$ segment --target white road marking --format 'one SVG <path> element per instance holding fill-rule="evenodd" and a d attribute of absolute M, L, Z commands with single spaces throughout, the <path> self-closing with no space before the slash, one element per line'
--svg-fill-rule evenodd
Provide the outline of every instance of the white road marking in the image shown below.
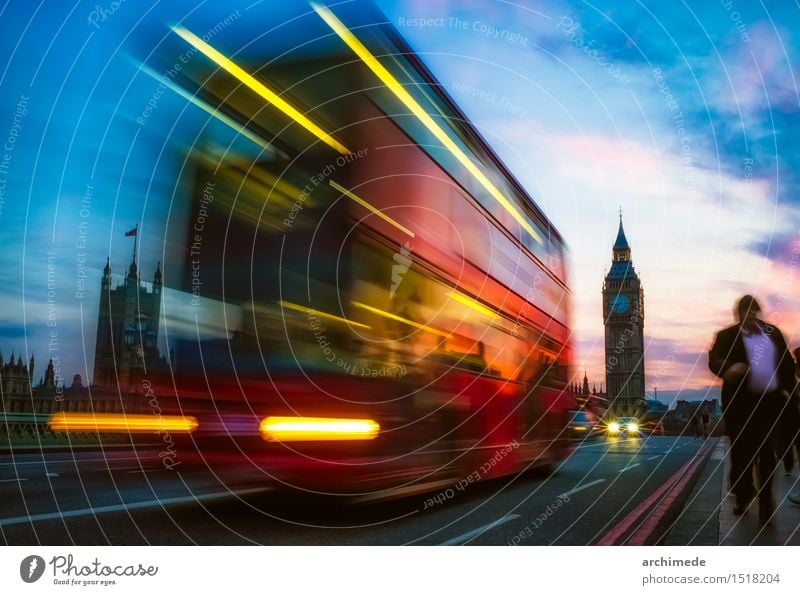
<path fill-rule="evenodd" d="M 80 464 L 90 462 L 113 462 L 127 460 L 136 460 L 155 459 L 155 456 L 142 456 L 138 457 L 112 457 L 106 458 L 84 459 L 77 458 L 73 459 L 51 460 L 42 459 L 29 461 L 20 461 L 0 463 L 0 466 L 14 466 L 36 464 L 40 465 L 45 464 L 49 465 L 63 463 L 76 463 Z"/>
<path fill-rule="evenodd" d="M 439 545 L 445 546 L 458 545 L 482 534 L 500 525 L 518 518 L 521 515 L 515 514 L 510 514 L 502 518 L 470 531 L 458 537 L 445 541 Z"/>
<path fill-rule="evenodd" d="M 642 463 L 635 463 L 630 465 L 629 465 L 619 470 L 618 473 L 622 473 L 626 471 L 634 468 L 639 466 Z"/>
<path fill-rule="evenodd" d="M 51 472 L 47 472 L 44 474 L 48 477 L 59 477 L 59 474 L 57 473 Z"/>
<path fill-rule="evenodd" d="M 567 492 L 561 494 L 556 497 L 562 499 L 573 495 L 598 484 L 606 481 L 606 479 L 598 479 L 591 482 L 584 484 L 573 489 Z"/>
<path fill-rule="evenodd" d="M 28 479 L 26 478 L 16 478 L 14 479 L 6 479 L 0 480 L 0 483 L 7 482 L 12 482 L 25 481 Z"/>
<path fill-rule="evenodd" d="M 113 472 L 120 471 L 133 472 L 137 472 L 164 468 L 162 467 L 153 467 L 131 466 L 120 467 L 108 466 L 110 467 L 98 468 L 93 469 L 93 471 L 104 472 L 112 471 Z"/>
<path fill-rule="evenodd" d="M 119 471 L 134 472 L 138 472 L 144 470 L 155 469 L 159 469 L 164 467 L 152 468 L 137 466 L 130 466 L 120 467 L 108 466 L 110 467 L 92 469 L 93 471 L 104 472 L 112 471 L 113 472 Z"/>
<path fill-rule="evenodd" d="M 108 444 L 104 445 L 96 444 L 56 444 L 52 445 L 38 444 L 27 448 L 36 449 L 32 452 L 20 453 L 16 456 L 23 456 L 27 454 L 37 454 L 37 451 L 53 450 L 66 451 L 81 449 L 88 449 L 112 451 L 116 450 L 121 451 L 130 449 L 130 445 L 114 444 Z M 153 443 L 146 443 L 138 444 L 136 448 L 140 448 L 154 447 L 159 448 L 164 444 L 161 442 L 155 442 Z M 0 450 L 0 456 L 5 455 L 13 455 L 14 449 L 4 448 Z"/>
<path fill-rule="evenodd" d="M 107 513 L 152 508 L 176 504 L 192 503 L 217 499 L 221 499 L 233 496 L 239 496 L 272 491 L 271 487 L 255 488 L 232 491 L 218 492 L 178 497 L 144 501 L 97 507 L 62 511 L 24 516 L 11 517 L 0 520 L 0 526 L 4 526 L 67 518 L 102 514 Z"/>
<path fill-rule="evenodd" d="M 648 457 L 647 461 L 648 460 L 653 460 L 659 458 L 664 455 L 653 455 L 655 456 Z"/>

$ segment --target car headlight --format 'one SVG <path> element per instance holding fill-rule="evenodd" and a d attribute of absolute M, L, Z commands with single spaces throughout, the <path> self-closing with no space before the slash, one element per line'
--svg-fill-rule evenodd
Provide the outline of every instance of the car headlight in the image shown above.
<path fill-rule="evenodd" d="M 629 431 L 634 432 L 638 431 L 639 427 L 638 423 L 632 422 L 630 423 L 629 423 L 627 427 Z"/>
<path fill-rule="evenodd" d="M 608 424 L 608 431 L 612 433 L 616 433 L 619 432 L 620 428 L 620 424 L 616 422 L 612 422 Z"/>

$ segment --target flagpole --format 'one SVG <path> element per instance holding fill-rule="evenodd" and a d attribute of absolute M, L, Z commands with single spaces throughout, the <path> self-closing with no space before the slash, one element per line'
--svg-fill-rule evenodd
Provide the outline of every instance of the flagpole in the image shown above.
<path fill-rule="evenodd" d="M 136 263 L 136 253 L 138 237 L 138 224 L 137 222 L 135 226 L 134 241 L 133 254 L 132 263 Z"/>

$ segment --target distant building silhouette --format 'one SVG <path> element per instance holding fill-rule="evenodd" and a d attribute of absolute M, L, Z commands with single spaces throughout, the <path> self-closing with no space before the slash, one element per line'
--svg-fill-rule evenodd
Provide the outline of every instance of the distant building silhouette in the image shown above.
<path fill-rule="evenodd" d="M 35 364 L 35 360 L 32 354 L 28 364 L 25 363 L 21 355 L 17 358 L 12 351 L 10 359 L 6 362 L 3 357 L 2 353 L 0 353 L 0 398 L 3 403 L 26 399 L 30 401 L 32 393 L 33 379 Z"/>
<path fill-rule="evenodd" d="M 576 398 L 576 402 L 580 408 L 585 408 L 590 410 L 599 416 L 604 415 L 607 409 L 608 403 L 605 392 L 598 391 L 595 384 L 590 391 L 588 377 L 585 371 L 582 383 L 577 382 L 571 385 L 571 389 Z"/>
<path fill-rule="evenodd" d="M 646 399 L 646 405 L 648 414 L 659 415 L 663 415 L 667 413 L 669 409 L 667 404 L 655 399 Z"/>

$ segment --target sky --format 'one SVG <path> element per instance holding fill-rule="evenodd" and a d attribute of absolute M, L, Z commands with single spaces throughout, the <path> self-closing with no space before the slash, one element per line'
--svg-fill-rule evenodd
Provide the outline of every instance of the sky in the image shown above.
<path fill-rule="evenodd" d="M 733 323 L 732 307 L 739 294 L 753 293 L 793 346 L 800 346 L 800 295 L 797 271 L 800 252 L 800 92 L 798 86 L 800 8 L 784 2 L 562 2 L 383 0 L 377 3 L 561 232 L 569 247 L 576 369 L 586 370 L 591 383 L 603 383 L 604 353 L 601 290 L 622 208 L 626 232 L 645 293 L 646 386 L 666 399 L 702 395 L 714 382 L 705 356 L 716 331 Z M 0 152 L 0 350 L 36 354 L 40 372 L 49 354 L 59 356 L 64 375 L 90 376 L 101 270 L 109 253 L 115 273 L 124 272 L 133 246 L 123 233 L 140 221 L 142 275 L 149 280 L 163 246 L 159 235 L 174 192 L 183 149 L 204 130 L 235 144 L 242 139 L 175 94 L 165 93 L 146 111 L 158 84 L 137 68 L 173 45 L 169 25 L 181 22 L 194 31 L 208 31 L 227 19 L 214 40 L 231 53 L 256 35 L 291 44 L 265 27 L 306 10 L 302 2 L 163 2 L 144 7 L 132 2 L 92 2 L 7 3 L 0 14 L 3 66 L 0 72 L 0 140 L 10 148 Z"/>

